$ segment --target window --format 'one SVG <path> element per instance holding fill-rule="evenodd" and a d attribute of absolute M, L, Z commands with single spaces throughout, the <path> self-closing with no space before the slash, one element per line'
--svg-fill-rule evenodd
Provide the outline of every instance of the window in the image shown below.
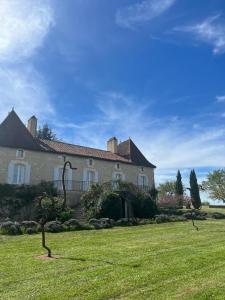
<path fill-rule="evenodd" d="M 61 189 L 62 191 L 63 187 L 62 177 L 63 173 L 63 166 L 58 166 L 54 168 L 54 185 L 57 189 Z M 66 168 L 65 171 L 65 177 L 64 175 L 65 182 L 65 186 L 67 190 L 72 190 L 73 186 L 73 177 L 74 175 L 72 170 L 68 168 Z"/>
<path fill-rule="evenodd" d="M 13 178 L 12 183 L 15 184 L 19 184 L 17 185 L 24 184 L 25 184 L 26 169 L 25 165 L 21 164 L 15 164 L 13 170 Z"/>
<path fill-rule="evenodd" d="M 146 176 L 144 175 L 140 175 L 139 178 L 139 185 L 142 186 L 146 186 L 147 184 Z"/>
<path fill-rule="evenodd" d="M 122 179 L 122 174 L 120 173 L 116 173 L 115 176 L 116 181 L 121 181 Z"/>
<path fill-rule="evenodd" d="M 16 152 L 16 157 L 19 158 L 24 158 L 24 150 L 20 149 L 19 148 Z"/>
<path fill-rule="evenodd" d="M 91 183 L 95 182 L 95 171 L 89 170 L 87 172 L 87 180 L 90 184 Z"/>
<path fill-rule="evenodd" d="M 116 165 L 117 170 L 118 169 L 120 169 L 120 164 L 118 162 Z"/>
<path fill-rule="evenodd" d="M 89 166 L 93 166 L 93 160 L 91 159 L 89 159 Z"/>

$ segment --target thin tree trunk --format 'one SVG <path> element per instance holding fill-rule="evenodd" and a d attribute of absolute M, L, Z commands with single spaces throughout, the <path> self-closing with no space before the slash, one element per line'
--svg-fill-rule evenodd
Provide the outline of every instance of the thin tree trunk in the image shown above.
<path fill-rule="evenodd" d="M 195 225 L 193 215 L 193 210 L 191 213 L 192 223 L 193 227 L 195 227 L 197 231 L 199 230 L 198 226 Z"/>
<path fill-rule="evenodd" d="M 41 224 L 41 228 L 42 238 L 42 244 L 43 248 L 45 248 L 48 252 L 48 257 L 52 257 L 51 253 L 51 249 L 46 246 L 45 241 L 45 233 L 44 224 Z"/>

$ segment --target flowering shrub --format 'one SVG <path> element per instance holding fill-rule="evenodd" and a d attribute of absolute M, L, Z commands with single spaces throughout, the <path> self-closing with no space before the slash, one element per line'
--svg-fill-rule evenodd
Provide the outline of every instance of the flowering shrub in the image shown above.
<path fill-rule="evenodd" d="M 191 202 L 191 198 L 185 195 L 176 195 L 166 194 L 166 195 L 159 197 L 158 204 L 161 207 L 178 207 L 183 208 L 184 205 L 186 208 L 190 208 Z"/>

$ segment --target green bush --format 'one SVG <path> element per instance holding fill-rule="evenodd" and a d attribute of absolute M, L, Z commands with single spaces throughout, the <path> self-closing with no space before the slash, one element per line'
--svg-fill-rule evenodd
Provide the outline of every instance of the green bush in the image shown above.
<path fill-rule="evenodd" d="M 7 222 L 3 222 L 0 227 L 0 230 L 1 234 L 6 235 L 19 235 L 23 233 L 19 224 L 20 223 L 8 221 Z"/>
<path fill-rule="evenodd" d="M 61 212 L 58 217 L 59 220 L 63 223 L 71 219 L 73 215 L 73 210 L 69 208 L 65 209 L 67 210 Z"/>
<path fill-rule="evenodd" d="M 46 182 L 41 182 L 40 184 L 32 186 L 28 186 L 24 185 L 21 186 L 5 184 L 0 184 L 0 218 L 6 218 L 15 219 L 20 210 L 27 207 L 34 206 L 34 202 L 37 196 L 41 196 L 44 192 L 50 196 L 57 196 L 57 191 L 54 187 L 52 183 Z"/>
<path fill-rule="evenodd" d="M 146 193 L 140 193 L 135 197 L 133 197 L 131 201 L 133 210 L 134 217 L 139 218 L 151 218 L 155 216 L 158 212 L 158 211 L 157 207 L 155 203 L 152 199 L 150 195 Z"/>
<path fill-rule="evenodd" d="M 108 218 L 116 220 L 120 219 L 122 216 L 122 200 L 120 196 L 116 193 L 110 192 L 104 192 L 100 197 L 99 202 L 98 217 L 103 218 Z"/>

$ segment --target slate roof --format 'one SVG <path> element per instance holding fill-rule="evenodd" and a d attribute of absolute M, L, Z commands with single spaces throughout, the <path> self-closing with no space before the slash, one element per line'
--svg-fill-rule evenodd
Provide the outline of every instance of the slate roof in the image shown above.
<path fill-rule="evenodd" d="M 5 120 L 1 123 L 0 128 L 0 146 L 6 147 L 21 148 L 32 150 L 41 150 L 41 148 L 39 144 L 33 137 L 26 127 L 22 122 L 16 113 L 15 113 L 13 109 L 8 115 Z"/>
<path fill-rule="evenodd" d="M 15 112 L 11 111 L 4 121 L 0 125 L 0 146 L 14 148 L 19 148 L 36 151 L 40 151 L 79 156 L 85 157 L 89 157 L 106 160 L 131 164 L 148 167 L 155 168 L 155 166 L 148 161 L 133 142 L 131 139 L 121 143 L 118 146 L 118 153 L 116 154 L 109 151 L 102 150 L 93 148 L 70 144 L 65 143 L 58 141 L 41 140 L 33 137 L 26 127 Z"/>
<path fill-rule="evenodd" d="M 118 153 L 130 161 L 134 164 L 142 166 L 147 166 L 152 168 L 156 168 L 156 166 L 150 163 L 141 152 L 134 143 L 131 139 L 129 139 L 125 141 L 120 143 L 118 146 Z"/>

